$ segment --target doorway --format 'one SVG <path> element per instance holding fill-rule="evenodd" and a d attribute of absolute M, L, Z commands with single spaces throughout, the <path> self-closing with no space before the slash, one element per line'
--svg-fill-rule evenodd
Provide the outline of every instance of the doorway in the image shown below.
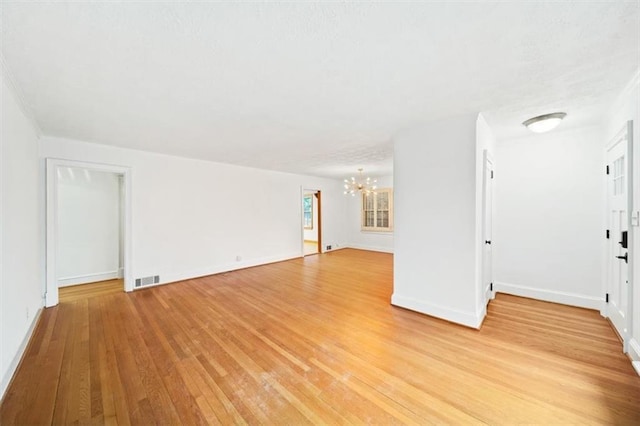
<path fill-rule="evenodd" d="M 119 280 L 123 289 L 130 292 L 133 288 L 128 267 L 131 263 L 130 224 L 131 212 L 130 203 L 131 185 L 129 168 L 47 158 L 46 169 L 47 222 L 46 281 L 46 306 L 56 306 L 59 301 L 59 288 L 84 285 L 89 283 Z"/>
<path fill-rule="evenodd" d="M 606 315 L 621 338 L 623 345 L 623 352 L 628 352 L 631 327 L 631 319 L 629 314 L 632 310 L 632 260 L 633 234 L 630 229 L 633 202 L 632 197 L 632 124 L 630 120 L 609 144 L 606 149 L 606 199 L 607 243 L 605 263 L 606 279 L 606 293 L 605 297 Z"/>
<path fill-rule="evenodd" d="M 322 245 L 321 238 L 322 234 L 321 229 L 322 220 L 321 219 L 321 191 L 317 190 L 307 190 L 303 189 L 302 194 L 302 248 L 303 256 L 313 255 L 322 253 Z"/>

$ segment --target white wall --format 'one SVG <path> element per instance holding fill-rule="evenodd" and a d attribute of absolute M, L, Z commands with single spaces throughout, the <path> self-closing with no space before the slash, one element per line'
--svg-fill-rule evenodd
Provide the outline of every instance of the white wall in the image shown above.
<path fill-rule="evenodd" d="M 312 229 L 304 229 L 304 241 L 318 241 L 318 203 L 317 198 L 315 195 L 316 191 L 309 192 L 305 191 L 303 195 L 310 195 L 312 199 Z"/>
<path fill-rule="evenodd" d="M 3 69 L 0 78 L 1 89 L 0 96 L 2 104 L 0 128 L 1 172 L 0 192 L 1 214 L 0 223 L 1 231 L 0 271 L 0 378 L 0 397 L 3 395 L 21 357 L 43 303 L 42 295 L 43 273 L 42 263 L 43 243 L 43 232 L 40 197 L 41 177 L 38 165 L 38 130 L 23 112 Z"/>
<path fill-rule="evenodd" d="M 347 204 L 347 210 L 348 214 L 347 223 L 349 235 L 349 247 L 360 249 L 384 252 L 393 253 L 394 249 L 394 232 L 373 232 L 361 230 L 361 196 L 356 196 L 345 196 Z M 382 177 L 377 177 L 377 188 L 393 188 L 393 176 L 384 176 Z"/>
<path fill-rule="evenodd" d="M 514 140 L 499 141 L 496 148 L 495 203 L 493 238 L 494 268 L 494 287 L 497 291 L 590 308 L 601 309 L 604 298 L 601 281 L 603 225 L 603 137 L 599 126 L 565 131 L 560 127 L 554 131 Z"/>
<path fill-rule="evenodd" d="M 479 327 L 483 318 L 477 314 L 476 283 L 476 131 L 477 114 L 454 117 L 427 124 L 419 128 L 403 132 L 394 139 L 394 185 L 395 206 L 394 259 L 394 289 L 392 304 L 410 309 L 473 327 Z"/>
<path fill-rule="evenodd" d="M 607 143 L 620 131 L 627 120 L 633 120 L 633 150 L 634 154 L 633 165 L 634 169 L 633 182 L 634 212 L 640 211 L 640 70 L 620 95 L 617 101 L 610 111 L 605 124 L 605 136 L 602 140 L 602 147 Z M 635 361 L 640 361 L 640 233 L 638 227 L 633 227 L 634 237 L 634 268 L 633 289 L 632 336 L 630 354 Z"/>
<path fill-rule="evenodd" d="M 59 286 L 65 286 L 117 278 L 120 260 L 119 252 L 120 226 L 120 197 L 119 178 L 117 174 L 77 168 L 66 167 L 58 169 L 58 244 L 57 269 Z"/>
<path fill-rule="evenodd" d="M 316 188 L 323 192 L 323 245 L 344 245 L 346 241 L 345 202 L 340 182 L 335 180 L 254 169 L 126 149 L 44 136 L 41 140 L 41 156 L 130 167 L 132 176 L 132 243 L 133 259 L 130 272 L 134 278 L 159 275 L 161 283 L 170 282 L 275 261 L 302 256 L 301 238 L 302 218 L 301 188 Z"/>

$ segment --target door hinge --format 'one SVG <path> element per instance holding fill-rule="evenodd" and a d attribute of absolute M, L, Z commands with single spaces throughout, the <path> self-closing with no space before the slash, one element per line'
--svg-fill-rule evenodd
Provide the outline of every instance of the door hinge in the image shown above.
<path fill-rule="evenodd" d="M 491 281 L 490 286 L 490 291 L 493 291 L 493 284 Z"/>
<path fill-rule="evenodd" d="M 605 302 L 608 303 L 609 303 L 609 295 L 610 294 L 606 293 L 605 298 Z"/>
<path fill-rule="evenodd" d="M 606 239 L 610 239 L 610 231 L 608 228 L 606 231 Z"/>
<path fill-rule="evenodd" d="M 494 172 L 492 169 L 491 174 L 491 179 L 495 178 L 494 177 Z"/>
<path fill-rule="evenodd" d="M 607 164 L 606 169 L 606 175 L 609 175 L 609 167 Z"/>

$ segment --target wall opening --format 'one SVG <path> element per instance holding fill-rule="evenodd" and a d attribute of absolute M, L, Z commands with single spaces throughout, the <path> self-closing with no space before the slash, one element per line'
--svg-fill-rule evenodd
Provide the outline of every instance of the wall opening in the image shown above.
<path fill-rule="evenodd" d="M 68 287 L 98 283 L 102 285 L 119 286 L 127 292 L 133 289 L 129 278 L 130 252 L 130 178 L 129 169 L 117 166 L 102 165 L 63 160 L 47 159 L 47 213 L 46 306 L 55 306 L 59 300 L 59 289 Z"/>
<path fill-rule="evenodd" d="M 306 256 L 322 253 L 321 230 L 321 192 L 318 190 L 303 190 L 302 201 L 302 212 L 303 255 Z"/>

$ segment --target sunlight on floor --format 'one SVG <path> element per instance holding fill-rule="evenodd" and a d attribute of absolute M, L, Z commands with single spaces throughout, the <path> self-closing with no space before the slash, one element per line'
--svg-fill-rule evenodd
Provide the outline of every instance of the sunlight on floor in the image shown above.
<path fill-rule="evenodd" d="M 315 254 L 319 253 L 318 252 L 318 250 L 317 241 L 309 241 L 305 240 L 304 243 L 304 254 L 305 256 Z"/>

